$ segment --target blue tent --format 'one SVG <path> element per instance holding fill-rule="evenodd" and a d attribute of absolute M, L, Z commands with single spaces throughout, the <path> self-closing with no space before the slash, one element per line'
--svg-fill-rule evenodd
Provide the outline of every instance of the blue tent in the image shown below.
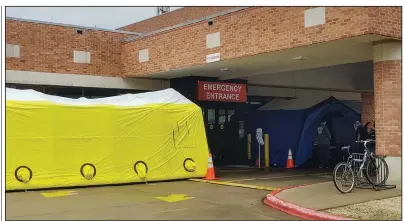
<path fill-rule="evenodd" d="M 256 128 L 262 128 L 264 133 L 269 134 L 270 157 L 270 163 L 273 165 L 282 166 L 286 165 L 288 150 L 291 149 L 295 160 L 295 166 L 300 166 L 306 163 L 312 156 L 312 145 L 316 135 L 317 128 L 323 119 L 327 120 L 327 125 L 332 133 L 335 144 L 349 144 L 355 141 L 355 131 L 353 125 L 355 121 L 360 120 L 360 116 L 357 112 L 345 105 L 334 97 L 331 97 L 309 108 L 298 110 L 277 110 L 257 111 L 251 115 L 250 122 L 250 131 L 252 135 L 252 151 L 253 159 L 258 158 L 258 144 L 255 138 L 255 134 Z M 263 146 L 260 153 L 263 155 Z"/>

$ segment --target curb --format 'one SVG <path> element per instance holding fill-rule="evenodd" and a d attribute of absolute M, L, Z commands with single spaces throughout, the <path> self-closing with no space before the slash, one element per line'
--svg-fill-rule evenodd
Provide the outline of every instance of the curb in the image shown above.
<path fill-rule="evenodd" d="M 355 220 L 355 219 L 329 214 L 324 212 L 318 211 L 311 209 L 302 207 L 292 203 L 282 200 L 275 196 L 276 195 L 285 190 L 294 188 L 302 186 L 310 185 L 312 184 L 307 184 L 303 185 L 293 186 L 276 190 L 267 195 L 264 200 L 264 203 L 269 206 L 273 208 L 294 216 L 305 219 L 314 220 Z"/>
<path fill-rule="evenodd" d="M 280 189 L 278 188 L 271 187 L 252 185 L 246 184 L 242 184 L 229 182 L 225 182 L 208 180 L 196 179 L 188 179 L 191 181 L 207 183 L 213 184 L 230 186 L 237 187 L 253 189 L 262 190 L 272 191 L 276 191 Z"/>

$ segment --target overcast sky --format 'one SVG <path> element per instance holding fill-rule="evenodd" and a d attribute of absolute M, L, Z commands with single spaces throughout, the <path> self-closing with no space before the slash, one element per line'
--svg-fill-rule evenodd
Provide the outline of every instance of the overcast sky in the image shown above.
<path fill-rule="evenodd" d="M 6 16 L 52 22 L 70 24 L 102 28 L 114 29 L 139 21 L 155 16 L 157 13 L 157 7 L 6 7 Z M 171 7 L 171 11 L 181 7 Z"/>

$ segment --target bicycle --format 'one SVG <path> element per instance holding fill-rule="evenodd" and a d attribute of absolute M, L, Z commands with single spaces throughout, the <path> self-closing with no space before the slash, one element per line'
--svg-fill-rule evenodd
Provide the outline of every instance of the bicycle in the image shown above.
<path fill-rule="evenodd" d="M 387 180 L 389 173 L 388 167 L 386 162 L 382 156 L 377 156 L 372 153 L 369 149 L 368 144 L 376 142 L 373 140 L 367 140 L 365 141 L 355 141 L 358 143 L 363 143 L 365 148 L 364 154 L 354 153 L 350 153 L 350 146 L 345 146 L 340 149 L 343 150 L 347 150 L 349 156 L 347 162 L 341 162 L 336 165 L 334 169 L 333 176 L 333 181 L 336 188 L 342 193 L 347 193 L 351 192 L 354 187 L 361 184 L 366 183 L 370 184 L 374 186 L 384 185 Z M 343 184 L 342 181 L 349 183 L 347 184 Z M 344 187 L 348 187 L 347 189 L 343 189 Z M 340 180 L 342 184 L 340 186 Z"/>

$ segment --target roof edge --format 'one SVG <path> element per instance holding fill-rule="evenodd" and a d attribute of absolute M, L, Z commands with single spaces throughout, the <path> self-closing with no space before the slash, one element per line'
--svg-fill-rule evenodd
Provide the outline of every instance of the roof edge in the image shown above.
<path fill-rule="evenodd" d="M 207 20 L 232 13 L 246 9 L 251 8 L 249 7 L 236 7 L 238 8 L 234 8 L 221 12 L 211 15 L 200 18 L 199 19 L 189 20 L 183 23 L 161 29 L 146 33 L 140 36 L 136 36 L 123 39 L 123 42 L 128 42 L 136 40 L 141 38 L 150 36 L 156 34 L 172 30 L 178 28 L 194 24 Z"/>
<path fill-rule="evenodd" d="M 114 30 L 119 30 L 123 28 L 127 27 L 134 24 L 146 21 L 153 19 L 157 17 L 163 16 L 167 14 L 170 14 L 171 12 L 183 9 L 185 7 L 174 10 L 171 11 L 171 10 L 165 13 L 159 15 L 153 16 L 149 18 L 144 19 L 130 24 L 119 27 Z"/>
<path fill-rule="evenodd" d="M 66 27 L 91 30 L 99 31 L 112 32 L 116 33 L 129 34 L 139 36 L 143 35 L 141 33 L 133 32 L 118 30 L 109 29 L 92 27 L 76 25 L 61 23 L 50 22 L 37 20 L 28 19 L 12 17 L 8 17 L 6 16 L 5 20 L 21 21 L 22 22 L 35 23 L 48 25 L 52 25 Z"/>

